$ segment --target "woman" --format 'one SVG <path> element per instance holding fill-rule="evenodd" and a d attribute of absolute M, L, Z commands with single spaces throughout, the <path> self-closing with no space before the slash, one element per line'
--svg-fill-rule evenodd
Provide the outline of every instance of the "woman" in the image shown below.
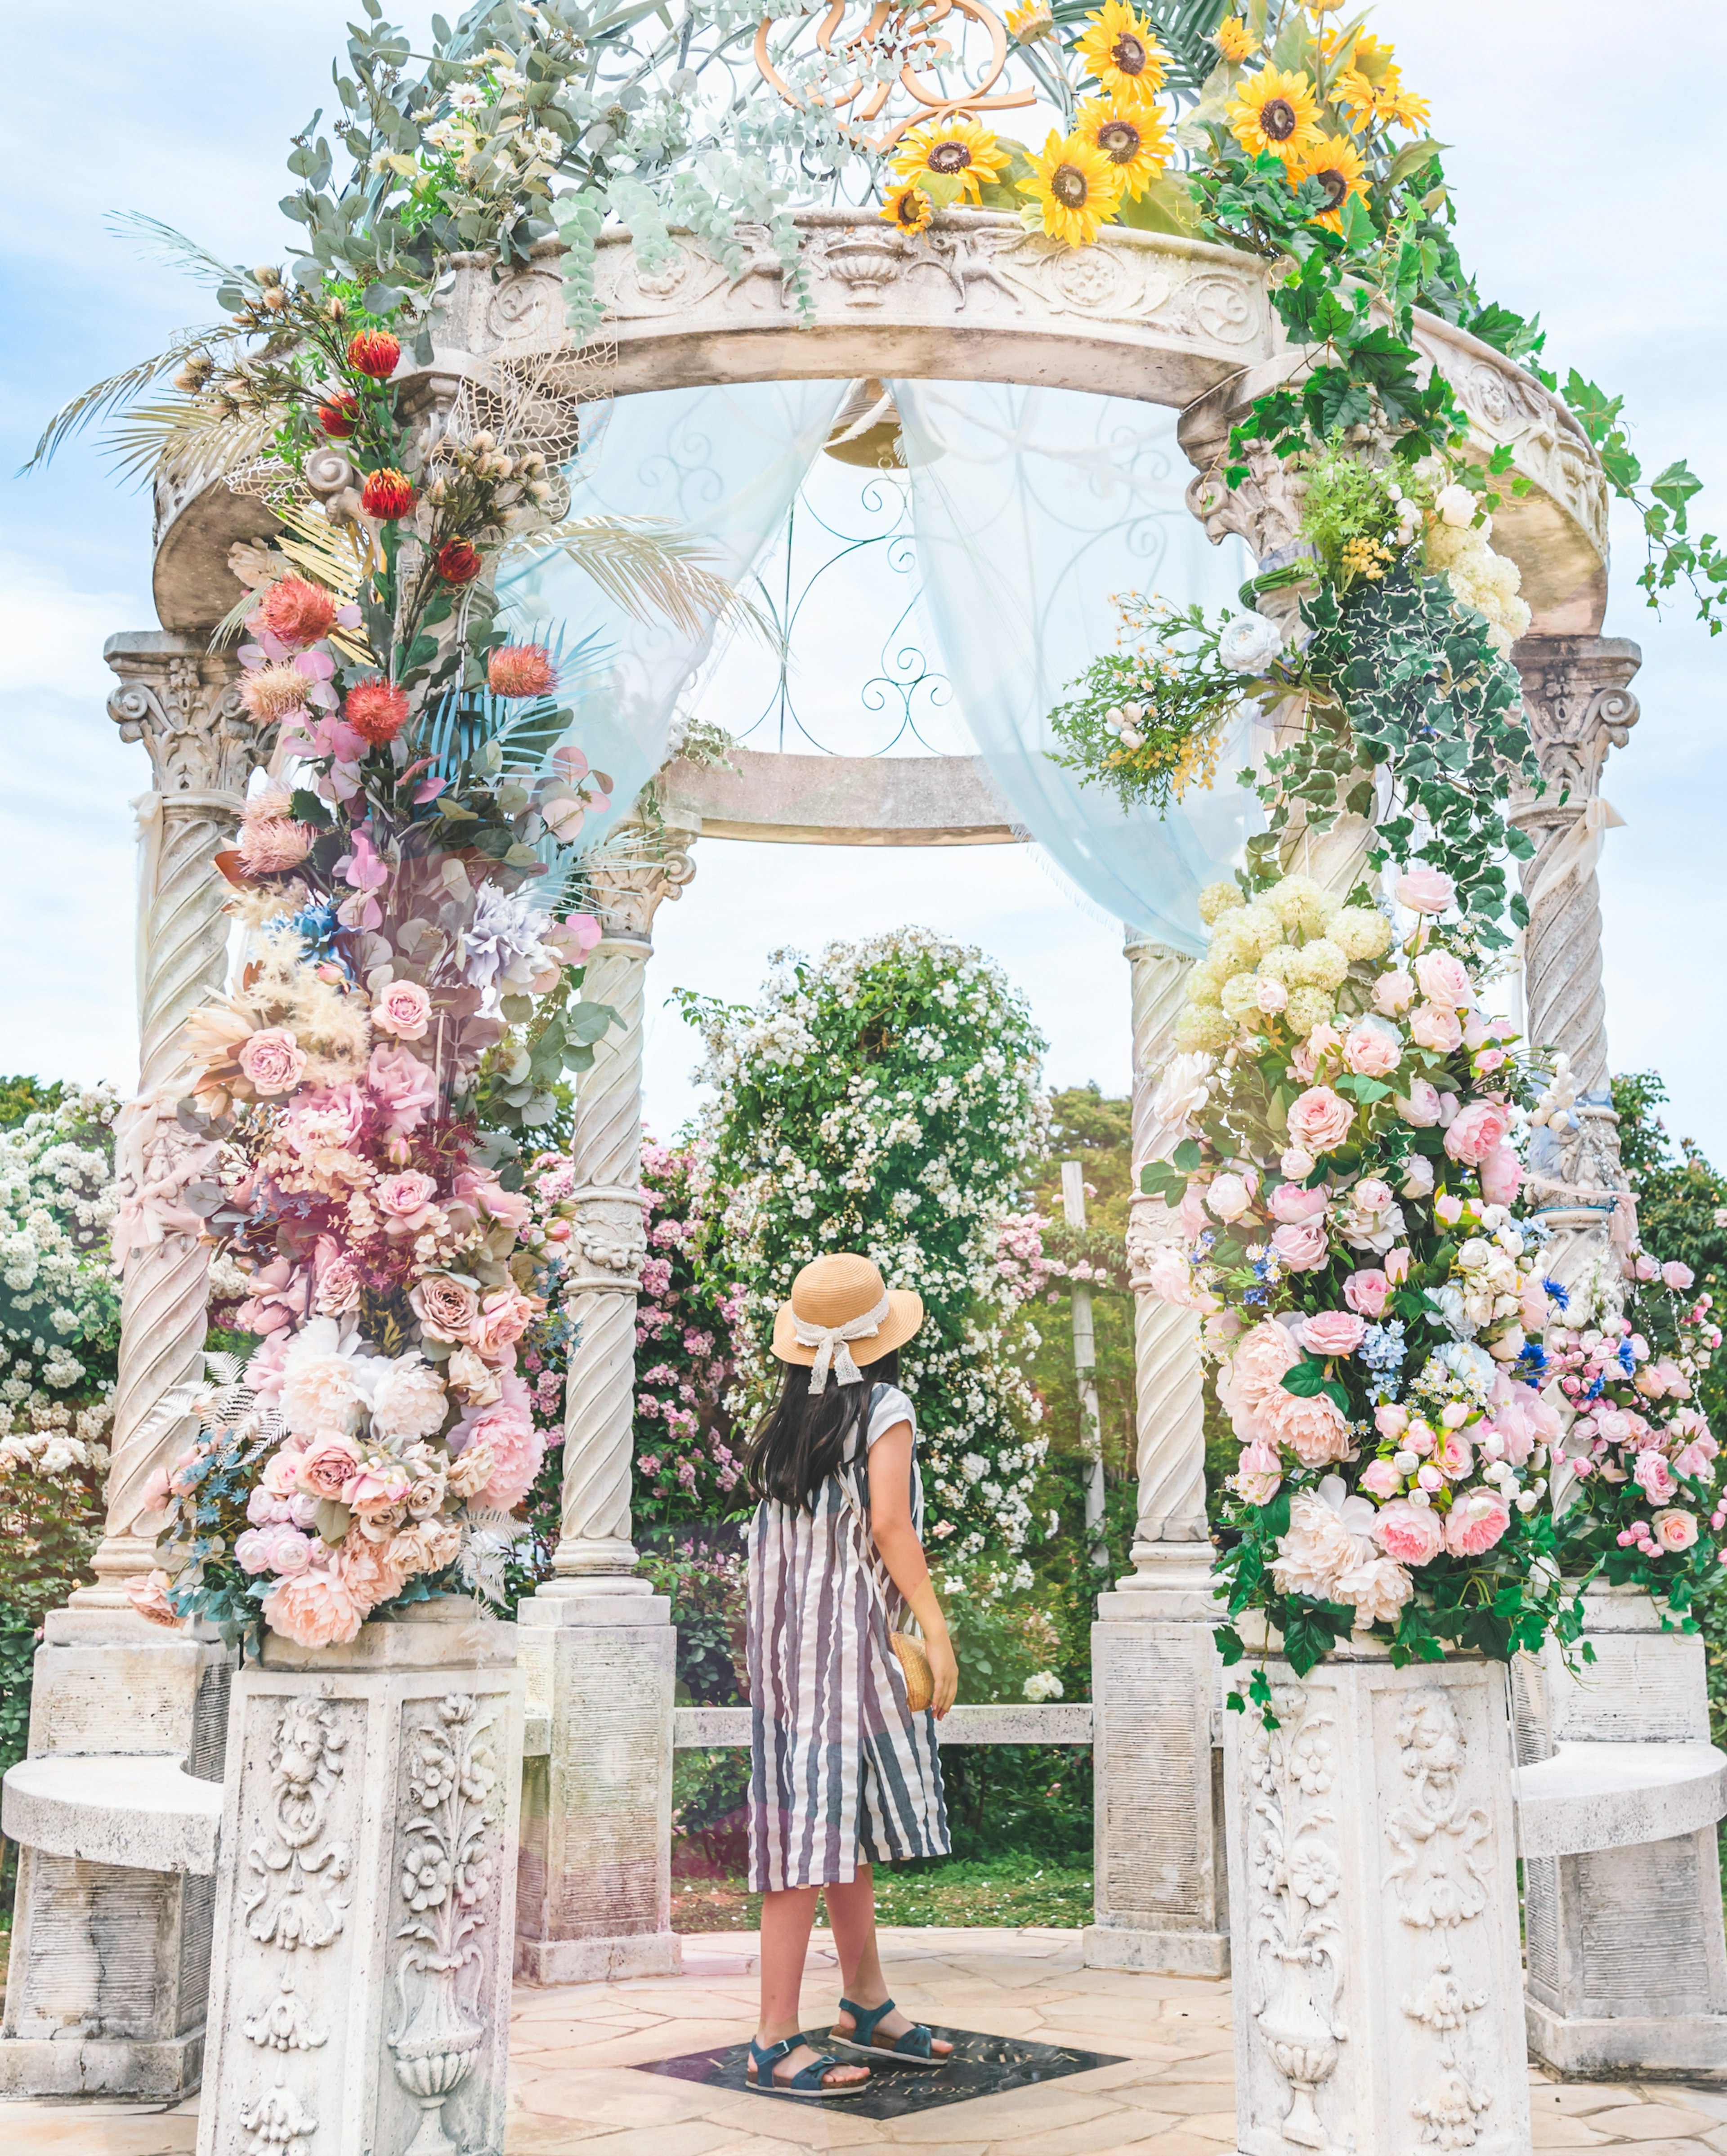
<path fill-rule="evenodd" d="M 760 2022 L 746 2072 L 758 2088 L 815 2097 L 859 2094 L 870 2074 L 799 2041 L 799 1998 L 818 1890 L 824 1889 L 846 1993 L 830 2041 L 847 2053 L 937 2068 L 953 2048 L 900 2014 L 888 1996 L 876 1949 L 871 1865 L 949 1851 L 933 1719 L 944 1716 L 957 1694 L 957 1664 L 919 1539 L 922 1511 L 912 1406 L 898 1385 L 897 1350 L 923 1321 L 917 1295 L 886 1290 L 876 1266 L 858 1255 L 834 1254 L 804 1267 L 778 1313 L 772 1350 L 788 1367 L 781 1395 L 751 1441 L 748 1486 L 759 1503 L 751 1532 L 748 1652 L 753 1711 L 750 1886 L 763 1894 Z M 931 1707 L 914 1713 L 888 1632 L 903 1629 L 907 1609 L 918 1623 L 934 1687 Z"/>

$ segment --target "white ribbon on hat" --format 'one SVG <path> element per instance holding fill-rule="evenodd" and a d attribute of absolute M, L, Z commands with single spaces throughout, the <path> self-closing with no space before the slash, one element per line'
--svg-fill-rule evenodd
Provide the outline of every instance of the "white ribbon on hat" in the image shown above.
<path fill-rule="evenodd" d="M 824 1327 L 803 1319 L 794 1308 L 791 1312 L 794 1332 L 799 1345 L 816 1349 L 810 1389 L 811 1394 L 823 1391 L 830 1367 L 840 1387 L 861 1383 L 861 1374 L 847 1342 L 876 1336 L 890 1310 L 890 1300 L 886 1292 L 872 1308 L 837 1327 Z"/>

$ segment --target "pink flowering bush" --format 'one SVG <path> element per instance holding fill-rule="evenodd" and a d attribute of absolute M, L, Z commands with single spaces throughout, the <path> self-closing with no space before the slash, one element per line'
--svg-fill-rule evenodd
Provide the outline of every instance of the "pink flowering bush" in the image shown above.
<path fill-rule="evenodd" d="M 1211 947 L 1194 972 L 1177 1037 L 1189 1065 L 1186 1134 L 1170 1162 L 1147 1171 L 1146 1188 L 1176 1209 L 1185 1240 L 1162 1253 L 1153 1290 L 1201 1313 L 1217 1399 L 1242 1449 L 1225 1497 L 1223 1576 L 1231 1616 L 1262 1612 L 1301 1671 L 1353 1630 L 1387 1637 L 1399 1661 L 1442 1655 L 1447 1644 L 1503 1655 L 1539 1644 L 1560 1607 L 1548 1486 L 1564 1417 L 1540 1389 L 1549 1299 L 1539 1254 L 1545 1229 L 1514 1211 L 1522 1172 L 1510 1136 L 1529 1086 L 1504 1027 L 1483 1013 L 1473 968 L 1478 932 L 1447 918 L 1452 887 L 1444 874 L 1418 865 L 1394 880 L 1400 912 L 1358 897 L 1344 905 L 1300 875 L 1204 894 Z M 1231 1625 L 1220 1634 L 1226 1656 L 1245 1651 Z"/>

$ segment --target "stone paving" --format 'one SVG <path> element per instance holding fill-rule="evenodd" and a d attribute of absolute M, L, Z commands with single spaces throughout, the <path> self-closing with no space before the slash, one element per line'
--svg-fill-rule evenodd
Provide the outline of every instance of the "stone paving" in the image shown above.
<path fill-rule="evenodd" d="M 795 2156 L 795 2152 L 902 2146 L 952 2156 L 1226 2156 L 1235 2149 L 1228 1983 L 1085 1970 L 1076 1932 L 1030 1930 L 887 1930 L 883 1951 L 897 1997 L 912 2013 L 986 2032 L 1118 2054 L 1123 2062 L 1043 2086 L 882 2122 L 621 2070 L 635 2063 L 739 2041 L 753 2022 L 756 1937 L 743 1933 L 686 1938 L 683 1974 L 676 1978 L 517 1992 L 514 2017 L 511 2122 L 506 2156 L 547 2156 L 578 2148 L 592 2156 Z M 1641 2156 L 1727 2156 L 1727 2085 L 1559 2083 L 1532 2072 L 1533 2148 L 1546 2153 L 1634 2147 Z M 172 2109 L 19 2102 L 0 2107 L 0 2147 L 19 2156 L 188 2156 L 195 2145 L 197 2099 Z M 823 2026 L 838 1997 L 833 1950 L 817 1935 L 804 2001 L 806 2026 Z"/>

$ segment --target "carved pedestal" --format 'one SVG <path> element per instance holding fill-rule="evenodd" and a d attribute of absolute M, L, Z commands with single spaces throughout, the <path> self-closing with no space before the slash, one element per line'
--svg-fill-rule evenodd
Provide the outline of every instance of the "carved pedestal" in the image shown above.
<path fill-rule="evenodd" d="M 1599 1827 L 1568 1835 L 1572 1853 L 1524 1856 L 1528 2039 L 1532 2054 L 1569 2076 L 1727 2071 L 1727 1964 L 1714 1816 L 1663 1840 L 1604 1847 L 1579 1846 L 1613 1835 L 1627 1779 L 1645 1784 L 1644 1817 L 1674 1825 L 1673 1772 L 1709 1746 L 1704 1641 L 1697 1635 L 1663 1630 L 1656 1604 L 1641 1590 L 1598 1586 L 1586 1595 L 1586 1634 L 1597 1659 L 1572 1673 L 1550 1644 L 1537 1671 L 1519 1670 L 1518 1728 L 1520 1763 L 1552 1759 L 1570 1769 L 1558 1778 L 1620 1799 L 1598 1804 Z M 1632 1767 L 1614 1772 L 1619 1751 Z"/>
<path fill-rule="evenodd" d="M 33 1667 L 28 1764 L 8 1775 L 3 1828 L 21 1846 L 3 2030 L 0 2035 L 0 2095 L 182 2097 L 198 2086 L 204 2049 L 214 1880 L 208 1838 L 175 1834 L 176 1820 L 162 1812 L 160 1765 L 182 1763 L 202 1786 L 222 1781 L 230 1667 L 226 1650 L 123 1613 L 51 1611 Z M 150 1777 L 152 1815 L 92 1834 L 87 1799 L 105 1785 L 111 1803 L 123 1807 Z M 188 1811 L 198 1806 L 201 1789 L 188 1784 L 183 1794 Z M 28 1803 L 22 1788 L 33 1768 L 40 1786 Z"/>
<path fill-rule="evenodd" d="M 367 1625 L 352 1645 L 308 1651 L 268 1640 L 263 1661 L 236 1678 L 217 1902 L 208 2059 L 199 2118 L 198 2156 L 261 2156 L 278 2149 L 368 2152 L 367 2156 L 450 2156 L 503 2146 L 522 1699 L 512 1628 L 483 1616 L 465 1599 L 445 1598 L 411 1609 L 400 1621 Z"/>
<path fill-rule="evenodd" d="M 1204 1484 L 1203 1389 L 1195 1317 L 1150 1294 L 1146 1272 L 1160 1241 L 1179 1231 L 1160 1199 L 1133 1198 L 1128 1253 L 1135 1304 L 1138 1515 L 1131 1573 L 1101 1599 L 1092 1634 L 1095 1790 L 1095 1922 L 1082 1934 L 1088 1965 L 1217 1977 L 1229 1969 L 1227 1895 L 1222 1851 L 1220 1768 L 1212 1743 L 1219 1691 Z M 1189 960 L 1171 948 L 1130 937 L 1126 946 L 1133 988 L 1133 1171 L 1172 1151 L 1180 1133 L 1162 1124 L 1153 1106 L 1184 998 Z"/>
<path fill-rule="evenodd" d="M 1225 1716 L 1225 1758 L 1235 2000 L 1237 2145 L 1243 2156 L 1297 2156 L 1297 2152 L 1393 2156 L 1427 2148 L 1475 2149 L 1482 2156 L 1525 2156 L 1532 2143 L 1523 2028 L 1510 1747 L 1503 1666 L 1463 1659 L 1395 1671 L 1384 1649 L 1361 1642 L 1327 1660 L 1301 1681 L 1275 1656 L 1267 1666 L 1279 1727 L 1267 1732 L 1256 1707 Z"/>

